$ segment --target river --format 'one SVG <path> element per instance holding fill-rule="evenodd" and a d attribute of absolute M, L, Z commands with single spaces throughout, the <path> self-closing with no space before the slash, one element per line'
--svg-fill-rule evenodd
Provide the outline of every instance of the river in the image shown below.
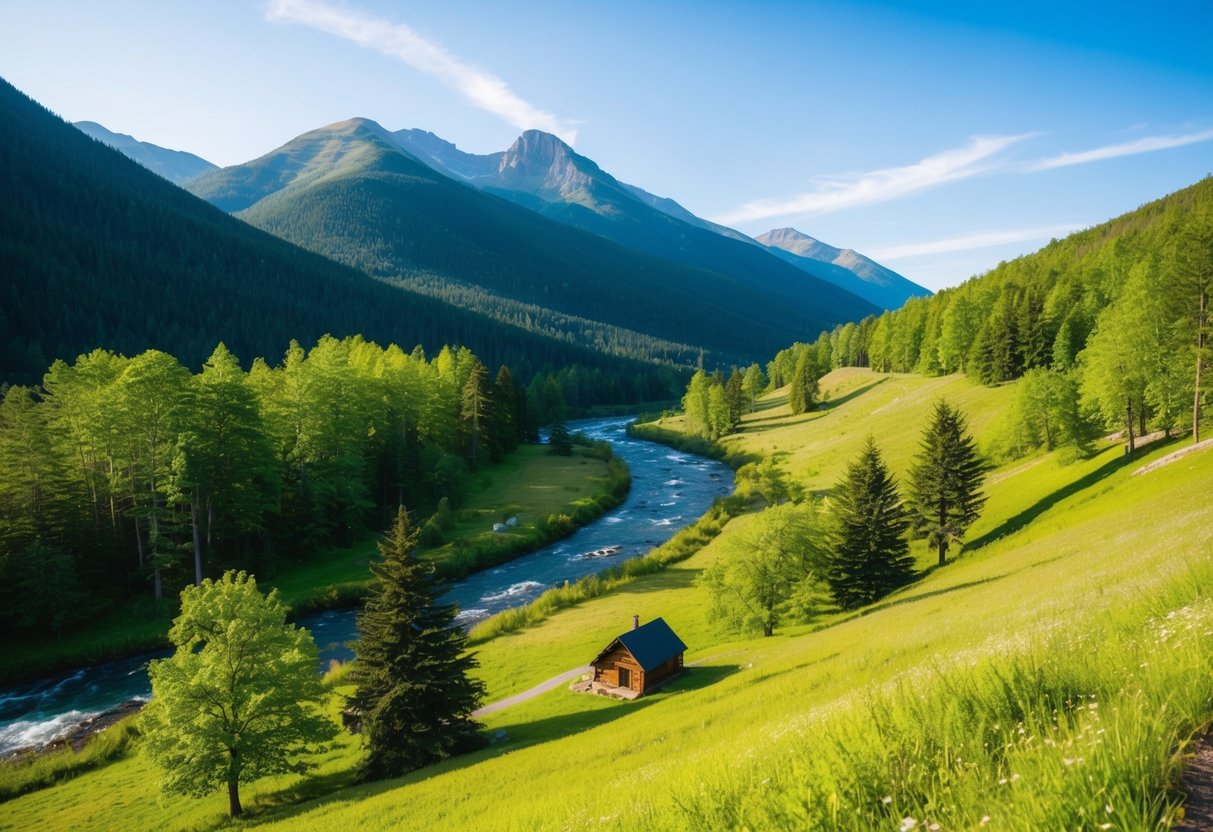
<path fill-rule="evenodd" d="M 722 463 L 626 436 L 628 417 L 573 421 L 568 428 L 594 439 L 607 439 L 632 473 L 632 489 L 623 504 L 564 539 L 504 564 L 472 575 L 449 586 L 441 599 L 459 605 L 461 622 L 470 625 L 494 613 L 530 602 L 545 590 L 596 572 L 630 557 L 640 556 L 704 514 L 715 498 L 729 494 L 733 486 L 732 471 Z M 167 650 L 83 667 L 53 677 L 0 691 L 0 755 L 21 747 L 42 745 L 82 720 L 131 699 L 147 698 L 151 692 L 145 669 L 149 660 L 169 654 Z M 326 611 L 302 619 L 297 623 L 311 630 L 320 650 L 322 668 L 331 660 L 352 658 L 348 643 L 356 637 L 356 609 Z M 619 547 L 613 555 L 592 555 L 610 547 Z"/>

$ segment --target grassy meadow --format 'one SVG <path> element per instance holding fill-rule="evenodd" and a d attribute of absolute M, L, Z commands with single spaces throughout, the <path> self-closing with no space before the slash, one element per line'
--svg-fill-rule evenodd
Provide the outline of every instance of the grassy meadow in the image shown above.
<path fill-rule="evenodd" d="M 719 630 L 706 621 L 707 596 L 695 580 L 753 516 L 737 517 L 697 553 L 605 594 L 548 614 L 538 623 L 476 645 L 491 702 L 587 662 L 638 613 L 644 621 L 662 615 L 687 644 L 690 673 L 651 696 L 630 704 L 557 690 L 485 717 L 487 730 L 505 738 L 484 750 L 385 783 L 350 787 L 357 740 L 344 736 L 311 777 L 266 779 L 246 789 L 244 827 L 293 830 L 424 828 L 559 829 L 1147 829 L 1166 828 L 1179 810 L 1174 790 L 1185 741 L 1213 715 L 1213 452 L 1195 453 L 1138 477 L 1130 474 L 1178 446 L 1154 445 L 1126 461 L 1119 446 L 1104 445 L 1075 462 L 1044 454 L 1004 466 L 990 474 L 986 512 L 946 568 L 930 569 L 934 554 L 917 544 L 922 579 L 869 608 L 778 630 L 768 639 Z M 941 395 L 965 411 L 980 442 L 987 441 L 1014 388 L 983 388 L 957 376 L 935 379 L 845 370 L 827 375 L 828 408 L 792 418 L 778 392 L 766 397 L 725 445 L 770 456 L 813 492 L 828 490 L 871 432 L 902 481 L 931 407 Z M 0 828 L 224 828 L 225 795 L 196 800 L 160 798 L 150 766 L 133 751 L 80 777 L 2 804 Z"/>

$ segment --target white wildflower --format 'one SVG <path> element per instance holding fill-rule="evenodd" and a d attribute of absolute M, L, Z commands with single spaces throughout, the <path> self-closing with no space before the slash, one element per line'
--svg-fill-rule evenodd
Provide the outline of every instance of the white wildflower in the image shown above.
<path fill-rule="evenodd" d="M 903 818 L 900 828 L 900 832 L 907 832 L 917 827 L 918 821 L 912 817 L 907 816 Z"/>

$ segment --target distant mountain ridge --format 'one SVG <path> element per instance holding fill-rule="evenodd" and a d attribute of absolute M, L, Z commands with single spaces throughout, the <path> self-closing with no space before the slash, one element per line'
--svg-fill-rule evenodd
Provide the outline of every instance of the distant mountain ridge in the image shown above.
<path fill-rule="evenodd" d="M 589 396 L 578 407 L 601 401 L 665 399 L 681 386 L 675 368 L 621 358 L 598 344 L 631 337 L 620 330 L 600 326 L 578 339 L 579 321 L 566 321 L 556 330 L 523 320 L 511 325 L 420 292 L 389 285 L 251 227 L 163 179 L 106 144 L 91 139 L 0 79 L 0 257 L 6 278 L 0 282 L 0 381 L 37 385 L 50 362 L 102 348 L 131 355 L 153 348 L 170 352 L 191 367 L 200 367 L 220 339 L 246 362 L 258 355 L 276 363 L 293 339 L 307 346 L 326 333 L 341 336 L 360 334 L 381 344 L 420 345 L 431 352 L 446 344 L 466 345 L 491 366 L 506 362 L 522 381 L 546 367 L 578 368 L 576 372 L 613 382 L 579 389 Z"/>
<path fill-rule="evenodd" d="M 563 315 L 605 323 L 641 337 L 703 349 L 714 366 L 763 360 L 783 344 L 827 321 L 857 320 L 877 310 L 872 304 L 823 280 L 817 280 L 775 258 L 757 245 L 739 243 L 682 222 L 644 205 L 615 180 L 553 136 L 529 130 L 508 150 L 489 158 L 464 154 L 432 134 L 405 130 L 406 142 L 369 119 L 352 119 L 307 132 L 256 160 L 204 175 L 188 184 L 191 191 L 262 229 L 381 278 L 410 282 L 425 274 L 427 290 L 437 291 L 435 279 L 448 281 L 450 298 L 479 293 L 481 306 L 529 304 Z M 687 241 L 688 257 L 668 257 L 680 238 Z M 760 264 L 752 271 L 737 266 L 746 262 Z M 456 166 L 466 175 L 455 175 L 446 165 Z"/>
<path fill-rule="evenodd" d="M 674 200 L 653 195 L 640 187 L 622 183 L 554 135 L 534 130 L 525 131 L 506 151 L 482 155 L 463 153 L 455 145 L 423 130 L 401 130 L 391 134 L 401 146 L 435 169 L 530 208 L 559 221 L 596 233 L 637 249 L 701 268 L 710 268 L 733 275 L 766 275 L 787 278 L 787 270 L 769 261 L 773 258 L 854 294 L 885 310 L 899 308 L 908 298 L 931 294 L 928 290 L 864 256 L 849 250 L 840 250 L 816 241 L 812 254 L 757 240 L 730 228 L 699 218 Z M 704 232 L 724 238 L 728 243 L 706 236 Z M 795 231 L 801 242 L 812 239 Z"/>
<path fill-rule="evenodd" d="M 909 298 L 930 296 L 931 292 L 873 260 L 851 249 L 840 249 L 822 242 L 793 228 L 778 228 L 754 238 L 789 262 L 844 287 L 885 309 L 899 309 Z"/>
<path fill-rule="evenodd" d="M 140 164 L 176 184 L 182 184 L 207 172 L 218 169 L 216 165 L 192 153 L 165 148 L 151 143 L 138 140 L 127 134 L 116 133 L 95 122 L 81 121 L 72 124 L 87 135 L 116 149 Z"/>

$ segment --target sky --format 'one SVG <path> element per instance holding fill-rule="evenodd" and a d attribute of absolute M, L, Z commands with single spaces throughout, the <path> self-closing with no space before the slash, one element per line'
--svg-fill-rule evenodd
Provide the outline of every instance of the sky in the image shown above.
<path fill-rule="evenodd" d="M 228 165 L 251 160 L 316 127 L 360 115 L 392 129 L 424 128 L 476 154 L 506 149 L 524 128 L 554 132 L 615 176 L 752 235 L 788 225 L 838 247 L 857 249 L 932 290 L 951 286 L 1075 230 L 1096 224 L 1213 174 L 1213 4 L 1205 0 L 1157 0 L 1151 3 L 1037 2 L 689 2 L 389 2 L 385 0 L 209 0 L 205 3 L 0 0 L 0 76 L 66 119 L 97 121 L 112 130 Z"/>

